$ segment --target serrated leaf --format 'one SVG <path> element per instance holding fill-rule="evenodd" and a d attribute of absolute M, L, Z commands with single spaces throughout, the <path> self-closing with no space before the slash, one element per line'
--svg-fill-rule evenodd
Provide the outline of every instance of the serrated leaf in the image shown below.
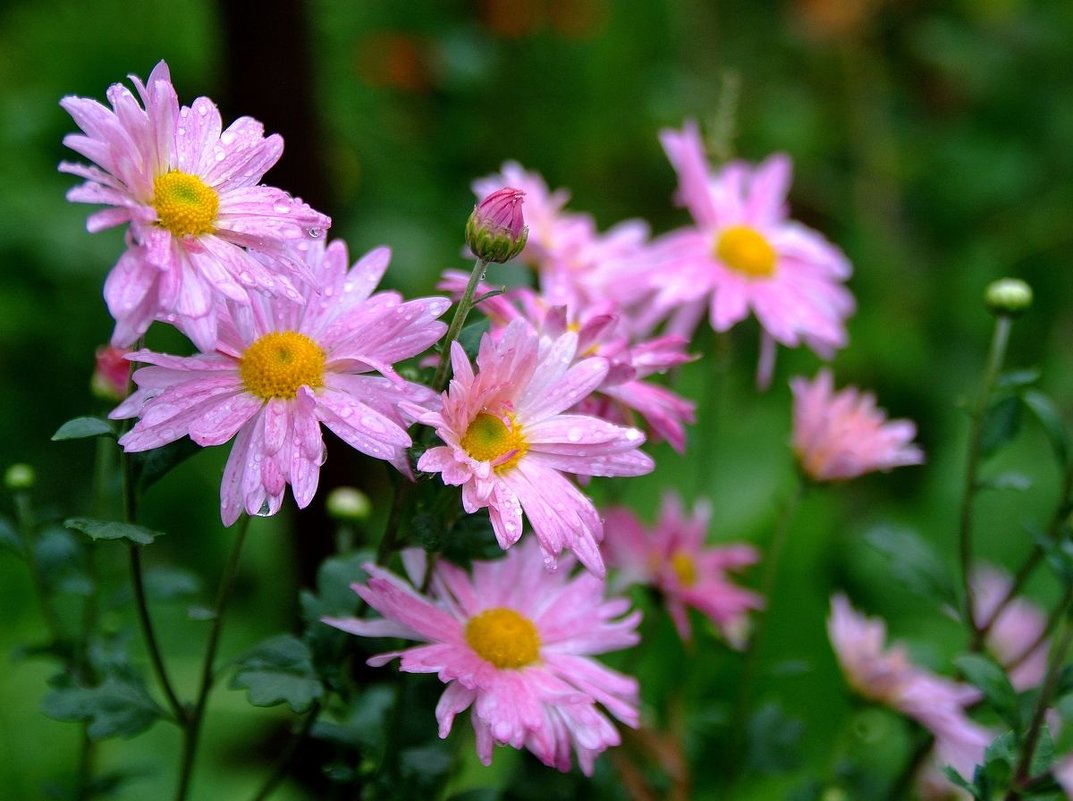
<path fill-rule="evenodd" d="M 881 525 L 871 529 L 864 536 L 865 540 L 887 558 L 890 571 L 894 578 L 915 593 L 930 599 L 938 604 L 956 606 L 956 594 L 947 568 L 928 543 L 913 531 L 886 525 Z"/>
<path fill-rule="evenodd" d="M 16 554 L 22 558 L 25 558 L 26 552 L 21 538 L 13 523 L 6 517 L 0 516 L 0 549 L 8 550 Z"/>
<path fill-rule="evenodd" d="M 983 773 L 991 785 L 999 787 L 1006 787 L 1012 778 L 1014 769 L 1018 756 L 1018 740 L 1015 732 L 1009 731 L 999 736 L 986 748 L 983 760 Z"/>
<path fill-rule="evenodd" d="M 84 416 L 71 419 L 61 425 L 51 437 L 51 441 L 59 441 L 104 436 L 115 438 L 116 432 L 112 423 L 103 418 L 88 416 Z"/>
<path fill-rule="evenodd" d="M 181 463 L 202 449 L 188 437 L 183 438 L 162 447 L 147 451 L 133 453 L 128 456 L 132 461 L 133 471 L 138 489 L 143 492 Z"/>
<path fill-rule="evenodd" d="M 143 684 L 133 679 L 122 679 L 113 676 L 106 679 L 101 685 L 92 688 L 76 687 L 62 687 L 51 691 L 43 700 L 43 711 L 47 716 L 64 721 L 90 721 L 87 731 L 90 738 L 96 740 L 117 736 L 129 738 L 145 730 L 157 720 L 166 717 L 165 711 L 150 697 Z"/>
<path fill-rule="evenodd" d="M 315 700 L 323 694 L 323 686 L 314 672 L 309 648 L 304 642 L 290 635 L 278 635 L 263 642 L 237 660 L 238 668 L 230 683 L 231 689 L 246 689 L 250 703 L 256 706 L 273 706 L 284 702 L 296 713 L 306 712 Z"/>
<path fill-rule="evenodd" d="M 1033 415 L 1040 424 L 1051 445 L 1053 451 L 1060 466 L 1068 465 L 1070 446 L 1069 433 L 1064 420 L 1057 408 L 1048 396 L 1036 390 L 1023 392 L 1021 397 L 1025 406 Z"/>
<path fill-rule="evenodd" d="M 82 532 L 94 540 L 111 540 L 124 539 L 139 545 L 149 545 L 159 536 L 163 536 L 163 532 L 155 531 L 143 526 L 115 521 L 111 521 L 88 518 L 69 518 L 63 522 L 65 527 Z"/>
<path fill-rule="evenodd" d="M 954 660 L 956 666 L 969 682 L 981 690 L 986 701 L 1013 731 L 1021 731 L 1021 717 L 1017 694 L 1006 674 L 991 657 L 981 654 L 962 654 Z"/>
<path fill-rule="evenodd" d="M 991 455 L 1013 439 L 1019 433 L 1022 420 L 1022 406 L 1021 399 L 1016 396 L 1007 396 L 992 403 L 986 410 L 981 424 L 980 445 L 980 457 L 985 458 Z"/>

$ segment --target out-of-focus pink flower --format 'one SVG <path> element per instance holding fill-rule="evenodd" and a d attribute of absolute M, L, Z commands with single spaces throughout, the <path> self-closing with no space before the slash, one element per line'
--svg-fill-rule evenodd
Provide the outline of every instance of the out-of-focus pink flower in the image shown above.
<path fill-rule="evenodd" d="M 608 359 L 609 368 L 604 380 L 576 411 L 596 416 L 616 424 L 632 425 L 634 413 L 639 414 L 652 432 L 680 452 L 685 450 L 685 427 L 695 421 L 695 404 L 667 388 L 650 380 L 652 376 L 693 360 L 686 350 L 688 342 L 682 337 L 669 335 L 633 342 L 619 307 L 610 302 L 594 303 L 583 306 L 549 305 L 544 297 L 528 287 L 513 287 L 482 302 L 479 307 L 491 320 L 493 336 L 497 336 L 514 319 L 525 319 L 544 336 L 555 338 L 570 329 L 578 334 L 577 359 L 598 356 Z M 447 270 L 437 287 L 459 298 L 469 277 L 460 271 Z M 478 295 L 492 292 L 493 286 L 482 283 L 477 288 Z"/>
<path fill-rule="evenodd" d="M 1056 780 L 1070 799 L 1073 799 L 1073 755 L 1067 755 L 1057 761 L 1052 769 L 1053 774 Z"/>
<path fill-rule="evenodd" d="M 111 110 L 91 99 L 67 96 L 60 102 L 84 133 L 65 136 L 64 144 L 98 166 L 61 162 L 59 169 L 87 180 L 67 193 L 68 200 L 109 206 L 89 217 L 86 228 L 92 232 L 129 223 L 129 247 L 105 281 L 105 298 L 116 325 L 111 344 L 127 347 L 145 332 L 154 319 L 189 322 L 183 329 L 202 351 L 211 351 L 215 343 L 215 305 L 221 297 L 247 303 L 250 289 L 300 298 L 294 279 L 318 283 L 290 247 L 303 247 L 330 226 L 330 219 L 281 190 L 259 184 L 263 175 L 281 156 L 284 143 L 279 135 L 265 136 L 261 123 L 242 116 L 224 131 L 217 106 L 205 96 L 188 106 L 180 107 L 166 62 L 159 62 L 145 83 L 131 76 L 141 102 L 122 84 L 112 84 L 107 93 Z M 254 257 L 254 252 L 272 255 L 271 263 Z"/>
<path fill-rule="evenodd" d="M 711 512 L 710 504 L 698 501 L 691 517 L 687 517 L 678 496 L 671 491 L 664 495 L 661 517 L 653 528 L 646 529 L 630 509 L 614 508 L 605 511 L 605 537 L 604 552 L 610 567 L 620 570 L 616 585 L 640 584 L 657 588 L 663 593 L 669 612 L 683 640 L 692 639 L 687 607 L 693 607 L 709 618 L 734 647 L 743 647 L 748 627 L 748 612 L 763 607 L 763 598 L 730 582 L 728 573 L 755 563 L 758 559 L 757 550 L 746 544 L 706 547 L 705 543 Z"/>
<path fill-rule="evenodd" d="M 376 565 L 367 564 L 368 582 L 351 586 L 383 619 L 324 619 L 327 624 L 360 636 L 406 638 L 426 644 L 374 656 L 368 663 L 378 667 L 399 656 L 402 672 L 436 673 L 447 686 L 436 708 L 440 737 L 447 737 L 456 715 L 469 707 L 480 761 L 490 764 L 495 743 L 528 749 L 545 764 L 566 772 L 571 767 L 573 750 L 584 774 L 592 774 L 594 759 L 605 749 L 620 743 L 618 732 L 597 704 L 628 726 L 637 727 L 639 701 L 637 680 L 603 666 L 591 656 L 636 645 L 640 613 L 629 613 L 626 599 L 604 600 L 604 582 L 590 573 L 571 576 L 571 559 L 556 573 L 540 569 L 541 552 L 533 541 L 524 542 L 497 561 L 473 563 L 472 575 L 440 559 L 429 584 L 430 598 L 418 594 L 408 583 Z M 424 552 L 414 550 L 402 554 L 414 586 L 421 586 L 425 570 Z"/>
<path fill-rule="evenodd" d="M 465 235 L 467 244 L 476 257 L 488 262 L 504 263 L 520 253 L 525 246 L 529 230 L 525 227 L 522 207 L 525 196 L 523 191 L 510 187 L 504 187 L 491 193 L 477 204 L 467 221 Z"/>
<path fill-rule="evenodd" d="M 217 445 L 236 438 L 224 471 L 221 493 L 221 517 L 230 526 L 244 509 L 251 514 L 274 514 L 280 507 L 287 483 L 300 507 L 308 505 L 315 493 L 324 452 L 321 424 L 362 453 L 386 460 L 409 475 L 406 450 L 412 443 L 405 429 L 413 421 L 399 414 L 400 403 L 435 405 L 437 398 L 429 389 L 400 379 L 392 365 L 422 352 L 443 335 L 447 326 L 436 320 L 451 304 L 445 297 L 404 301 L 396 292 L 373 293 L 387 266 L 391 254 L 385 247 L 369 252 L 348 271 L 346 245 L 337 241 L 326 247 L 319 243 L 307 252 L 308 266 L 321 276 L 318 289 L 305 288 L 300 303 L 254 294 L 248 304 L 229 304 L 219 307 L 219 339 L 212 352 L 181 358 L 140 350 L 129 358 L 152 365 L 138 370 L 133 377 L 139 389 L 110 414 L 114 418 L 141 418 L 119 441 L 127 451 L 149 450 L 186 436 L 201 445 Z"/>
<path fill-rule="evenodd" d="M 916 432 L 915 424 L 908 420 L 887 420 L 883 411 L 876 407 L 874 396 L 851 387 L 835 393 L 830 370 L 823 369 L 811 383 L 799 376 L 791 381 L 794 398 L 794 419 L 792 445 L 802 469 L 812 479 L 818 481 L 846 480 L 876 470 L 886 471 L 899 466 L 920 464 L 925 460 L 922 450 L 912 442 Z"/>
<path fill-rule="evenodd" d="M 856 306 L 844 284 L 852 270 L 845 256 L 818 233 L 788 218 L 786 199 L 792 172 L 790 158 L 775 154 L 754 168 L 742 162 L 731 162 L 717 172 L 711 171 L 697 125 L 687 121 L 681 131 L 663 130 L 660 137 L 665 151 L 679 178 L 677 200 L 691 212 L 695 226 L 670 233 L 653 242 L 653 254 L 648 266 L 651 290 L 655 293 L 651 313 L 654 318 L 670 317 L 669 332 L 690 335 L 706 306 L 713 329 L 724 332 L 753 312 L 769 337 L 792 348 L 804 343 L 826 359 L 847 343 L 845 320 Z"/>
<path fill-rule="evenodd" d="M 650 472 L 654 465 L 650 457 L 637 449 L 646 439 L 640 430 L 616 426 L 594 417 L 567 413 L 603 382 L 608 370 L 608 361 L 597 356 L 577 361 L 578 335 L 569 331 L 554 339 L 542 339 L 527 321 L 518 319 L 509 324 L 498 339 L 486 334 L 481 341 L 476 374 L 461 346 L 452 344 L 453 378 L 443 398 L 443 411 L 412 410 L 417 421 L 435 428 L 444 445 L 427 449 L 416 465 L 420 471 L 440 473 L 445 484 L 462 486 L 462 501 L 467 514 L 486 507 L 501 548 L 511 547 L 523 533 L 523 512 L 543 548 L 549 568 L 564 547 L 573 550 L 584 565 L 602 577 L 604 568 L 598 545 L 603 536 L 602 523 L 593 502 L 562 474 L 589 476 L 632 476 Z"/>
<path fill-rule="evenodd" d="M 119 401 L 129 394 L 130 374 L 131 363 L 125 358 L 130 349 L 111 346 L 98 347 L 95 353 L 95 368 L 91 381 L 91 389 L 94 395 L 104 400 Z"/>
<path fill-rule="evenodd" d="M 1008 603 L 988 631 L 985 644 L 997 661 L 1009 670 L 1009 677 L 1016 690 L 1021 691 L 1039 686 L 1046 672 L 1049 644 L 1042 635 L 1047 625 L 1046 615 L 1035 605 L 1018 596 Z M 990 620 L 998 605 L 1010 589 L 1011 581 L 1007 574 L 990 566 L 979 566 L 973 573 L 973 583 L 975 610 L 974 618 L 978 626 Z"/>

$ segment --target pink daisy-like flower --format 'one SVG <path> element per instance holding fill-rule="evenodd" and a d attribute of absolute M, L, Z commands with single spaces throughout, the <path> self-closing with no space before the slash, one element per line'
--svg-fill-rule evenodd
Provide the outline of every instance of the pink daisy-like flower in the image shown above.
<path fill-rule="evenodd" d="M 347 248 L 339 240 L 326 247 L 319 243 L 307 252 L 308 265 L 321 276 L 319 290 L 305 287 L 301 303 L 259 295 L 251 296 L 249 305 L 225 304 L 219 310 L 219 339 L 213 352 L 182 358 L 140 350 L 128 358 L 154 366 L 138 369 L 133 378 L 139 389 L 111 414 L 111 418 L 141 418 L 119 441 L 127 451 L 149 450 L 186 436 L 201 445 L 217 445 L 236 438 L 224 471 L 221 493 L 221 516 L 227 526 L 234 522 L 244 508 L 249 514 L 274 514 L 280 507 L 288 483 L 300 508 L 306 506 L 315 494 L 324 453 L 322 424 L 357 450 L 389 462 L 409 474 L 405 450 L 412 444 L 398 405 L 435 404 L 436 396 L 428 389 L 397 377 L 391 365 L 422 352 L 442 336 L 446 325 L 436 320 L 451 304 L 444 297 L 405 301 L 395 292 L 372 293 L 386 269 L 391 253 L 384 247 L 372 251 L 347 270 Z"/>
<path fill-rule="evenodd" d="M 61 162 L 59 169 L 87 180 L 67 193 L 68 200 L 110 206 L 88 217 L 87 228 L 93 232 L 127 223 L 129 248 L 108 276 L 103 293 L 116 324 L 111 343 L 117 346 L 129 346 L 159 317 L 179 324 L 201 350 L 212 350 L 215 336 L 214 300 L 219 296 L 246 303 L 250 289 L 299 297 L 292 277 L 312 278 L 288 247 L 322 234 L 331 220 L 281 190 L 259 184 L 262 176 L 281 156 L 284 143 L 279 135 L 265 136 L 261 123 L 243 116 L 225 130 L 215 104 L 204 96 L 181 108 L 165 62 L 159 62 L 145 83 L 131 76 L 141 102 L 122 84 L 112 84 L 107 93 L 111 110 L 88 98 L 66 97 L 60 102 L 84 133 L 68 135 L 63 143 L 99 166 Z M 251 250 L 276 257 L 271 265 L 254 257 Z"/>
<path fill-rule="evenodd" d="M 638 686 L 636 680 L 605 667 L 590 656 L 636 645 L 640 612 L 630 612 L 626 599 L 604 600 L 604 582 L 586 571 L 571 577 L 569 568 L 553 572 L 541 570 L 538 546 L 525 541 L 500 560 L 473 563 L 472 575 L 440 559 L 432 574 L 428 598 L 421 595 L 400 578 L 375 565 L 367 564 L 368 582 L 351 586 L 383 619 L 324 619 L 327 624 L 360 636 L 395 637 L 421 641 L 423 645 L 373 656 L 368 663 L 378 667 L 399 656 L 402 672 L 436 673 L 447 686 L 436 708 L 440 737 L 447 737 L 457 714 L 470 708 L 479 758 L 488 765 L 496 743 L 528 749 L 545 764 L 568 772 L 574 750 L 583 773 L 591 775 L 595 758 L 604 750 L 621 742 L 617 730 L 596 704 L 632 728 L 638 725 Z M 421 586 L 425 568 L 422 551 L 407 551 L 403 555 L 413 586 Z"/>
<path fill-rule="evenodd" d="M 792 169 L 789 157 L 777 154 L 754 168 L 742 162 L 732 162 L 713 174 L 696 123 L 687 122 L 681 131 L 664 130 L 659 137 L 679 180 L 678 201 L 690 210 L 695 226 L 667 234 L 655 244 L 660 264 L 651 269 L 656 296 L 653 308 L 658 315 L 672 315 L 670 331 L 689 334 L 707 306 L 712 327 L 719 332 L 727 330 L 753 312 L 769 337 L 790 348 L 804 343 L 825 358 L 847 343 L 844 321 L 855 309 L 854 299 L 842 283 L 850 277 L 851 267 L 844 255 L 819 234 L 787 217 L 786 200 Z"/>
<path fill-rule="evenodd" d="M 799 376 L 791 381 L 794 398 L 792 447 L 804 472 L 815 481 L 834 481 L 850 479 L 875 470 L 887 471 L 895 467 L 924 463 L 924 453 L 912 441 L 917 432 L 913 421 L 901 419 L 887 421 L 884 412 L 876 406 L 874 395 L 850 387 L 835 393 L 830 370 L 823 369 L 811 383 Z"/>
<path fill-rule="evenodd" d="M 747 612 L 764 607 L 763 598 L 729 582 L 728 573 L 756 563 L 758 555 L 754 548 L 745 544 L 716 547 L 705 547 L 711 512 L 710 503 L 697 502 L 692 517 L 687 517 L 680 499 L 671 491 L 664 496 L 660 519 L 652 529 L 646 529 L 631 510 L 615 507 L 605 513 L 605 553 L 609 565 L 620 570 L 616 585 L 640 584 L 657 588 L 664 594 L 668 611 L 682 639 L 692 639 L 687 607 L 693 607 L 709 618 L 734 647 L 743 648 L 748 627 Z"/>
<path fill-rule="evenodd" d="M 444 445 L 430 448 L 418 460 L 419 471 L 440 473 L 445 484 L 462 486 L 462 501 L 467 514 L 487 507 L 499 545 L 507 549 L 521 537 L 525 513 L 551 567 L 564 547 L 573 550 L 585 566 L 602 576 L 604 569 L 598 546 L 603 536 L 602 522 L 591 500 L 562 474 L 567 473 L 585 476 L 632 476 L 650 472 L 655 464 L 638 448 L 645 440 L 641 430 L 617 426 L 591 416 L 563 413 L 583 400 L 604 380 L 609 366 L 605 358 L 593 357 L 575 361 L 578 344 L 577 334 L 569 331 L 554 339 L 542 339 L 528 322 L 518 319 L 506 327 L 498 339 L 486 334 L 480 343 L 476 375 L 461 346 L 454 342 L 451 354 L 454 376 L 443 398 L 443 411 L 413 412 L 419 422 L 435 428 Z"/>

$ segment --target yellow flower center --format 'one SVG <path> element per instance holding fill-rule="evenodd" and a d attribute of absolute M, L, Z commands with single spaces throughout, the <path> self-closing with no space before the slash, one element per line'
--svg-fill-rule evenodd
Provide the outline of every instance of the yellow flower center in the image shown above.
<path fill-rule="evenodd" d="M 677 551 L 672 557 L 670 561 L 670 565 L 680 584 L 685 587 L 691 587 L 696 583 L 697 577 L 696 565 L 692 557 L 683 551 Z"/>
<path fill-rule="evenodd" d="M 154 197 L 152 204 L 156 211 L 161 225 L 176 236 L 195 236 L 212 233 L 219 207 L 219 194 L 197 176 L 177 171 L 160 174 L 154 181 Z"/>
<path fill-rule="evenodd" d="M 469 620 L 465 628 L 465 638 L 470 647 L 483 659 L 501 669 L 519 669 L 539 660 L 540 638 L 535 626 L 530 620 L 511 609 L 496 607 L 484 611 Z"/>
<path fill-rule="evenodd" d="M 517 424 L 513 414 L 507 414 L 505 420 L 495 415 L 482 412 L 471 423 L 461 441 L 462 448 L 475 460 L 491 462 L 497 473 L 505 472 L 517 465 L 528 449 L 521 426 Z"/>
<path fill-rule="evenodd" d="M 326 357 L 324 351 L 309 337 L 293 331 L 267 333 L 258 339 L 246 349 L 239 362 L 241 377 L 247 391 L 265 400 L 276 398 L 289 399 L 296 397 L 299 387 L 305 385 L 315 389 L 323 385 L 323 374 Z"/>
<path fill-rule="evenodd" d="M 715 246 L 715 257 L 728 268 L 749 278 L 766 278 L 774 275 L 777 259 L 777 255 L 774 249 L 764 236 L 754 229 L 746 226 L 731 226 L 721 232 Z"/>

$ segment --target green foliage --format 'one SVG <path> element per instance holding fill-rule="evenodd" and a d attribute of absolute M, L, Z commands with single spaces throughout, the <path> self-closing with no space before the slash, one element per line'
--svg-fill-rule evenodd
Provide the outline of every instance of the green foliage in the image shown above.
<path fill-rule="evenodd" d="M 65 519 L 64 524 L 67 528 L 85 533 L 91 540 L 126 540 L 137 545 L 149 545 L 159 536 L 163 536 L 163 532 L 155 531 L 143 526 L 115 521 L 100 520 L 80 517 Z"/>
<path fill-rule="evenodd" d="M 1025 407 L 1035 418 L 1042 428 L 1051 446 L 1059 466 L 1063 468 L 1069 464 L 1070 436 L 1064 420 L 1053 400 L 1039 391 L 1030 390 L 1023 393 L 1021 399 Z"/>
<path fill-rule="evenodd" d="M 116 737 L 129 738 L 142 732 L 157 720 L 167 716 L 165 712 L 150 696 L 141 680 L 131 677 L 109 676 L 97 687 L 58 686 L 45 697 L 42 706 L 44 713 L 50 717 L 64 721 L 89 721 L 88 734 L 94 740 Z"/>
<path fill-rule="evenodd" d="M 955 665 L 968 681 L 982 692 L 985 700 L 1015 733 L 1021 730 L 1022 722 L 1017 694 L 1005 672 L 992 658 L 986 655 L 969 653 L 960 655 L 955 661 Z"/>
<path fill-rule="evenodd" d="M 1022 420 L 1022 406 L 1020 398 L 1016 396 L 1005 396 L 994 400 L 986 410 L 981 426 L 980 445 L 980 454 L 982 458 L 987 458 L 1014 439 L 1021 430 Z"/>
<path fill-rule="evenodd" d="M 7 550 L 14 553 L 24 559 L 26 554 L 25 547 L 19 534 L 15 526 L 11 520 L 0 515 L 0 549 Z"/>
<path fill-rule="evenodd" d="M 285 703 L 296 713 L 306 712 L 315 700 L 322 696 L 324 688 L 314 671 L 310 649 L 304 642 L 290 635 L 277 635 L 261 643 L 237 659 L 237 669 L 229 684 L 232 689 L 247 689 L 249 702 L 256 706 L 272 706 Z"/>
<path fill-rule="evenodd" d="M 72 419 L 64 423 L 51 437 L 52 441 L 58 441 L 105 436 L 115 438 L 116 432 L 113 424 L 105 419 L 96 417 L 84 416 Z"/>
<path fill-rule="evenodd" d="M 949 571 L 930 545 L 913 530 L 886 525 L 878 525 L 867 531 L 864 536 L 865 540 L 885 557 L 891 576 L 911 591 L 940 605 L 946 604 L 956 606 L 956 594 Z"/>
<path fill-rule="evenodd" d="M 176 441 L 156 449 L 128 454 L 127 458 L 131 460 L 134 479 L 138 492 L 142 493 L 187 459 L 203 449 L 186 436 Z"/>
<path fill-rule="evenodd" d="M 753 714 L 747 725 L 748 763 L 751 768 L 762 774 L 779 773 L 794 769 L 800 764 L 801 754 L 800 745 L 805 732 L 804 724 L 799 720 L 789 717 L 777 703 L 766 703 Z"/>

